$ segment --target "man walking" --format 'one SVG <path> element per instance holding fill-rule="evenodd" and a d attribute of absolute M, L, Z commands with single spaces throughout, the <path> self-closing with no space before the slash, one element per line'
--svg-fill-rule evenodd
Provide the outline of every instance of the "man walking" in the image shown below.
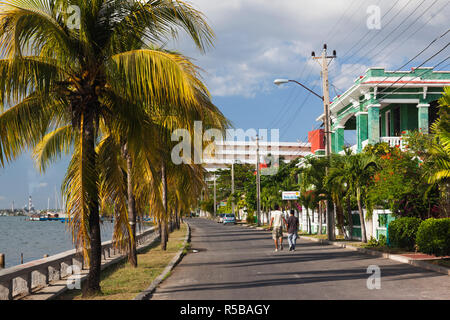
<path fill-rule="evenodd" d="M 289 251 L 295 251 L 296 242 L 298 234 L 299 222 L 298 218 L 294 216 L 294 210 L 290 210 L 290 216 L 288 219 L 287 223 L 288 237 L 289 247 Z"/>
<path fill-rule="evenodd" d="M 278 240 L 280 244 L 280 250 L 283 250 L 283 226 L 282 228 L 283 221 L 286 226 L 287 224 L 282 212 L 279 209 L 279 205 L 275 205 L 274 209 L 276 210 L 271 213 L 271 219 L 269 228 L 272 229 L 272 225 L 273 227 L 272 234 L 275 245 L 275 252 L 279 251 L 278 250 Z"/>

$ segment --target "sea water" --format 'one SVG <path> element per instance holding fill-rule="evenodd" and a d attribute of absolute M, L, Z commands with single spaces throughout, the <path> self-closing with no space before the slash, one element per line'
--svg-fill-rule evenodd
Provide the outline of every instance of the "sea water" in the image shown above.
<path fill-rule="evenodd" d="M 23 262 L 25 263 L 34 260 L 41 259 L 45 254 L 54 255 L 75 248 L 72 242 L 72 234 L 67 223 L 62 223 L 59 221 L 27 221 L 28 217 L 18 217 L 0 216 L 0 253 L 5 253 L 5 268 L 21 264 L 21 255 L 23 252 Z M 102 242 L 107 241 L 112 239 L 113 225 L 110 221 L 101 223 L 101 234 Z"/>

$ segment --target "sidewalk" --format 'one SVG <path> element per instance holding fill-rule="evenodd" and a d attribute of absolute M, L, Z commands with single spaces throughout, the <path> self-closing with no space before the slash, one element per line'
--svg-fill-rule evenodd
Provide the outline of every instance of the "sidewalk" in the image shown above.
<path fill-rule="evenodd" d="M 299 239 L 307 240 L 315 242 L 318 242 L 323 245 L 331 245 L 350 250 L 359 252 L 377 257 L 384 258 L 411 265 L 421 268 L 433 271 L 444 274 L 450 276 L 450 268 L 449 268 L 428 262 L 427 261 L 439 259 L 450 258 L 448 257 L 437 257 L 420 253 L 392 254 L 355 246 L 347 243 L 344 241 L 330 241 L 301 235 Z M 258 230 L 263 230 L 267 231 L 268 230 L 262 227 L 257 227 L 250 225 L 246 223 L 238 223 L 238 225 Z M 287 233 L 283 233 L 284 236 L 287 236 Z M 356 241 L 352 241 L 353 243 Z"/>
<path fill-rule="evenodd" d="M 86 269 L 82 269 L 80 274 L 74 275 L 69 276 L 57 281 L 52 282 L 47 286 L 40 289 L 34 291 L 30 294 L 22 297 L 16 297 L 15 300 L 51 300 L 57 298 L 68 290 L 68 283 L 74 283 L 75 280 L 80 279 L 83 281 L 86 279 L 89 271 Z M 101 271 L 124 260 L 128 257 L 125 254 L 117 252 L 117 254 L 107 257 L 102 256 Z M 159 239 L 159 235 L 156 231 L 152 238 L 147 242 L 138 246 L 137 249 L 138 253 L 141 252 L 151 245 L 157 240 Z"/>

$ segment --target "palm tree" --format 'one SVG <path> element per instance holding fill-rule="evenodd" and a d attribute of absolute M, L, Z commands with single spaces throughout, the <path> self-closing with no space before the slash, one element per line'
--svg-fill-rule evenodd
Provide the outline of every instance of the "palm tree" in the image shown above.
<path fill-rule="evenodd" d="M 301 191 L 299 200 L 305 208 L 306 209 L 307 225 L 307 229 L 309 234 L 313 233 L 312 232 L 311 227 L 311 220 L 309 212 L 310 208 L 312 211 L 314 207 L 314 193 L 311 191 Z"/>
<path fill-rule="evenodd" d="M 326 158 L 310 158 L 306 160 L 306 167 L 302 169 L 302 179 L 301 179 L 304 191 L 309 190 L 314 192 L 313 203 L 314 201 L 314 209 L 318 208 L 319 214 L 319 222 L 318 234 L 322 234 L 322 220 L 323 212 L 320 208 L 320 203 L 327 199 L 325 186 L 326 168 L 328 161 Z"/>
<path fill-rule="evenodd" d="M 349 228 L 349 234 L 351 239 L 353 231 L 352 215 L 350 203 L 351 198 L 350 181 L 349 181 L 351 173 L 350 168 L 350 161 L 351 151 L 346 148 L 346 154 L 341 156 L 336 154 L 332 155 L 330 163 L 330 170 L 328 175 L 325 180 L 325 184 L 334 204 L 339 227 L 340 227 L 342 234 L 346 235 L 344 228 L 344 216 L 343 201 L 347 201 L 346 208 L 347 206 L 347 217 Z"/>
<path fill-rule="evenodd" d="M 444 90 L 444 94 L 439 101 L 440 106 L 439 115 L 439 119 L 432 125 L 431 130 L 435 135 L 431 150 L 431 165 L 426 173 L 428 177 L 428 181 L 431 185 L 430 190 L 433 186 L 438 185 L 441 193 L 441 209 L 445 217 L 450 217 L 450 137 L 450 116 L 449 112 L 450 106 L 450 87 L 446 87 Z"/>
<path fill-rule="evenodd" d="M 130 113 L 129 106 L 176 106 L 197 104 L 197 89 L 202 91 L 206 90 L 197 80 L 197 70 L 189 61 L 180 55 L 155 51 L 146 44 L 162 42 L 176 34 L 176 27 L 184 29 L 202 51 L 211 43 L 213 35 L 202 14 L 182 1 L 171 0 L 137 1 L 102 0 L 97 1 L 65 0 L 31 1 L 12 0 L 1 3 L 0 32 L 0 46 L 4 59 L 0 60 L 0 70 L 3 76 L 0 80 L 1 127 L 0 132 L 0 164 L 14 159 L 27 148 L 36 146 L 45 136 L 48 130 L 56 129 L 51 138 L 63 141 L 63 152 L 73 145 L 73 154 L 64 185 L 67 208 L 77 246 L 82 248 L 90 266 L 84 296 L 100 292 L 101 245 L 99 219 L 99 198 L 96 145 L 100 130 L 100 125 L 111 126 L 115 119 L 121 119 L 126 123 Z M 64 13 L 72 4 L 80 8 L 79 27 L 71 28 Z M 52 159 L 62 150 L 55 148 L 48 158 Z"/>
<path fill-rule="evenodd" d="M 373 174 L 370 168 L 377 168 L 376 157 L 372 155 L 362 154 L 358 154 L 349 156 L 349 163 L 348 169 L 350 173 L 348 177 L 350 185 L 352 190 L 356 196 L 358 207 L 359 215 L 361 223 L 361 234 L 362 242 L 366 243 L 367 239 L 363 209 L 362 203 L 363 199 L 363 191 L 368 185 Z"/>

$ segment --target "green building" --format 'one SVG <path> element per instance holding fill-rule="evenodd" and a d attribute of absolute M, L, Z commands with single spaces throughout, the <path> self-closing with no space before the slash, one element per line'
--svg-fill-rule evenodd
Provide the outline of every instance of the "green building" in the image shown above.
<path fill-rule="evenodd" d="M 387 142 L 392 146 L 403 146 L 401 137 L 405 132 L 418 129 L 427 134 L 431 125 L 437 119 L 438 99 L 443 95 L 443 88 L 450 85 L 450 71 L 435 71 L 431 68 L 416 68 L 409 71 L 386 71 L 382 68 L 369 68 L 365 75 L 356 80 L 353 86 L 340 96 L 333 98 L 330 108 L 332 139 L 332 152 L 337 153 L 342 152 L 346 142 L 344 138 L 346 130 L 355 130 L 357 143 L 351 147 L 354 153 L 359 153 L 368 144 L 374 144 L 380 142 Z M 316 120 L 323 121 L 324 114 Z"/>

